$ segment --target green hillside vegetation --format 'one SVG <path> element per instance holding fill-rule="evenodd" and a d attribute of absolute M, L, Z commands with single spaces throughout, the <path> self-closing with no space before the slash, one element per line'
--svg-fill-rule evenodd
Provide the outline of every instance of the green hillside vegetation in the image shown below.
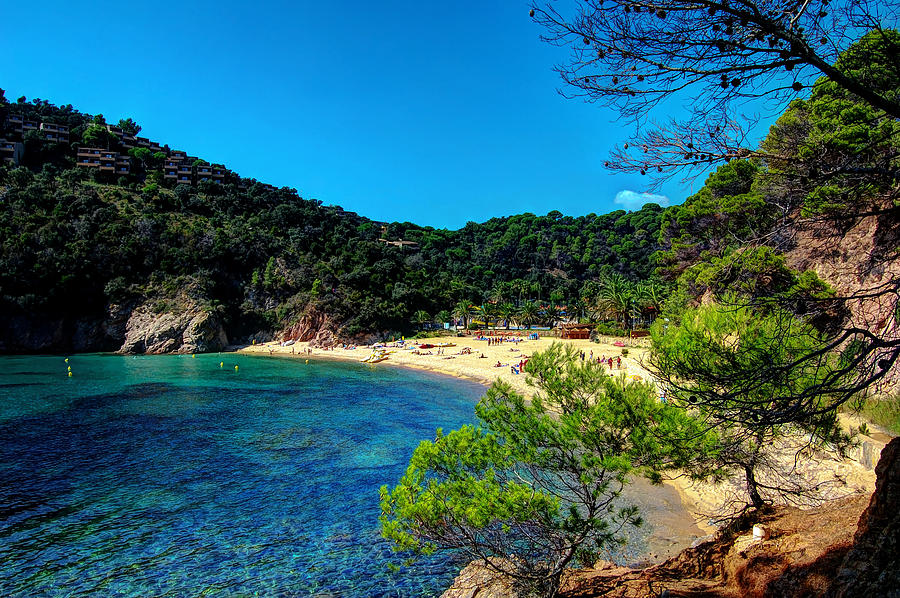
<path fill-rule="evenodd" d="M 49 315 L 70 320 L 101 318 L 108 304 L 126 304 L 146 298 L 155 300 L 158 311 L 176 310 L 182 292 L 221 313 L 230 337 L 237 339 L 258 332 L 279 330 L 313 307 L 328 314 L 340 326 L 339 335 L 346 338 L 368 333 L 409 333 L 440 315 L 443 322 L 459 303 L 486 309 L 491 320 L 508 321 L 524 307 L 524 318 L 536 324 L 568 315 L 588 317 L 601 279 L 616 274 L 631 282 L 651 280 L 663 209 L 652 203 L 641 210 L 571 218 L 554 211 L 544 216 L 525 214 L 468 224 L 458 231 L 422 227 L 411 223 L 380 223 L 300 195 L 292 188 L 276 188 L 230 174 L 223 184 L 204 180 L 190 187 L 164 180 L 160 168 L 164 156 L 155 156 L 142 148 L 131 149 L 131 173 L 121 176 L 75 165 L 75 148 L 89 144 L 121 151 L 116 137 L 107 133 L 103 118 L 81 113 L 69 106 L 57 107 L 43 100 L 3 103 L 4 113 L 71 126 L 70 144 L 48 142 L 32 131 L 25 134 L 22 164 L 0 166 L 0 232 L 0 291 L 4 317 Z M 391 246 L 378 239 L 413 241 L 419 246 Z M 118 124 L 137 133 L 141 129 L 128 118 Z"/>
<path fill-rule="evenodd" d="M 555 211 L 543 216 L 525 214 L 470 223 L 456 231 L 423 227 L 407 222 L 382 223 L 300 196 L 294 188 L 277 188 L 230 173 L 224 181 L 177 185 L 162 176 L 161 164 L 170 150 L 129 149 L 131 171 L 123 177 L 76 165 L 75 148 L 88 143 L 125 153 L 103 118 L 41 100 L 9 102 L 0 95 L 0 121 L 11 115 L 70 126 L 69 144 L 48 142 L 34 131 L 25 132 L 21 164 L 0 166 L 0 232 L 0 302 L 5 318 L 54 316 L 72 321 L 102 317 L 109 305 L 154 300 L 157 311 L 177 310 L 184 295 L 220 314 L 232 340 L 280 330 L 313 309 L 328 314 L 343 339 L 373 334 L 402 334 L 456 316 L 466 321 L 552 325 L 564 319 L 607 321 L 600 330 L 622 330 L 650 320 L 663 309 L 675 319 L 702 295 L 737 291 L 749 297 L 790 299 L 795 310 L 816 309 L 821 323 L 841 317 L 838 308 L 823 301 L 831 291 L 811 273 L 791 272 L 781 256 L 788 248 L 784 231 L 796 217 L 841 218 L 896 213 L 895 166 L 899 143 L 897 121 L 822 77 L 807 100 L 794 100 L 751 160 L 732 160 L 710 175 L 704 186 L 681 205 L 664 209 L 652 203 L 638 211 L 571 217 Z M 883 37 L 866 36 L 842 56 L 838 66 L 852 70 L 865 65 L 879 89 L 897 91 L 897 82 L 874 67 L 885 52 Z M 141 131 L 136 122 L 123 118 L 117 126 L 132 135 Z M 414 242 L 400 247 L 385 240 Z"/>

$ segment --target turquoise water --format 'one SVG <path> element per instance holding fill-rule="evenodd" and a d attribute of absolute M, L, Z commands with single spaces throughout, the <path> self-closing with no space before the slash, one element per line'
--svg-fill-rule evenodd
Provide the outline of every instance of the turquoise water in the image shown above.
<path fill-rule="evenodd" d="M 385 565 L 391 550 L 377 535 L 378 487 L 398 480 L 418 440 L 433 437 L 435 427 L 453 428 L 474 420 L 473 405 L 484 389 L 478 384 L 401 369 L 230 355 L 128 357 L 108 355 L 73 356 L 67 365 L 61 356 L 0 357 L 0 596 L 154 595 L 404 597 L 438 595 L 451 581 L 460 564 L 437 558 L 392 574 Z"/>

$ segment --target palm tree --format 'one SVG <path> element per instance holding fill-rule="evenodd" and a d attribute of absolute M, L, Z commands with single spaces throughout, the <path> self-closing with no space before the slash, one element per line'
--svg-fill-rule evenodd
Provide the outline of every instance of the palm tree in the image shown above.
<path fill-rule="evenodd" d="M 474 308 L 475 312 L 480 314 L 484 321 L 485 328 L 490 328 L 491 320 L 493 319 L 495 308 L 494 304 L 490 303 L 484 303 L 480 306 L 475 306 Z"/>
<path fill-rule="evenodd" d="M 418 325 L 419 329 L 424 328 L 424 324 L 428 323 L 431 319 L 429 315 L 426 311 L 422 310 L 417 310 L 413 316 L 413 321 Z"/>
<path fill-rule="evenodd" d="M 463 325 L 464 329 L 468 329 L 468 318 L 473 314 L 472 307 L 468 301 L 462 300 L 455 305 L 453 309 L 453 315 L 463 320 Z"/>
<path fill-rule="evenodd" d="M 451 315 L 448 310 L 440 310 L 435 316 L 435 320 L 440 323 L 445 323 L 450 321 Z"/>
<path fill-rule="evenodd" d="M 555 324 L 560 320 L 560 312 L 559 307 L 553 304 L 550 304 L 545 308 L 544 313 L 544 319 L 547 324 L 550 328 L 553 328 Z"/>
<path fill-rule="evenodd" d="M 651 316 L 650 323 L 653 318 L 660 313 L 663 304 L 671 289 L 670 286 L 657 277 L 636 284 L 635 293 L 637 303 L 642 312 L 650 312 Z"/>
<path fill-rule="evenodd" d="M 603 311 L 614 316 L 617 322 L 621 320 L 624 326 L 628 327 L 628 319 L 633 310 L 634 304 L 634 285 L 620 274 L 614 273 L 602 280 L 598 302 L 598 306 Z"/>
<path fill-rule="evenodd" d="M 513 290 L 518 296 L 518 302 L 517 304 L 521 307 L 524 303 L 524 298 L 528 291 L 530 287 L 529 282 L 523 279 L 519 278 L 512 281 L 511 285 Z"/>
<path fill-rule="evenodd" d="M 512 303 L 504 303 L 498 307 L 497 312 L 501 319 L 505 320 L 505 327 L 508 331 L 510 326 L 510 321 L 515 315 L 517 311 L 515 307 Z"/>
<path fill-rule="evenodd" d="M 533 302 L 527 302 L 519 309 L 519 319 L 522 324 L 525 325 L 530 329 L 532 324 L 537 320 L 539 313 L 539 306 Z"/>

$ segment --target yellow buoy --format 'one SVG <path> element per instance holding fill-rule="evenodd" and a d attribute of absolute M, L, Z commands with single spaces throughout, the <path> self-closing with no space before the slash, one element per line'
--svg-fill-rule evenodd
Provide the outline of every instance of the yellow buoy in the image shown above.
<path fill-rule="evenodd" d="M 224 362 L 220 362 L 220 368 L 223 368 L 224 364 Z"/>
<path fill-rule="evenodd" d="M 68 377 L 72 377 L 73 375 L 71 371 L 68 372 Z"/>
<path fill-rule="evenodd" d="M 68 370 L 70 373 L 72 369 L 71 366 L 68 366 L 67 370 Z"/>
<path fill-rule="evenodd" d="M 69 358 L 68 357 L 63 360 L 67 363 L 69 362 Z"/>
<path fill-rule="evenodd" d="M 238 365 L 235 365 L 234 368 L 235 371 L 238 371 L 239 367 Z"/>
<path fill-rule="evenodd" d="M 308 365 L 309 361 L 307 358 L 305 361 L 306 365 L 307 363 Z"/>
<path fill-rule="evenodd" d="M 190 357 L 195 358 L 195 354 L 191 354 L 193 355 Z"/>

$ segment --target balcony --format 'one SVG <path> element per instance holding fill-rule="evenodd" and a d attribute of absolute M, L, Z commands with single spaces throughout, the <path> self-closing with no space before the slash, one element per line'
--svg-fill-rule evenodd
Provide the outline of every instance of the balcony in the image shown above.
<path fill-rule="evenodd" d="M 22 124 L 24 121 L 24 116 L 11 114 L 7 116 L 7 121 L 10 123 L 18 124 Z"/>
<path fill-rule="evenodd" d="M 99 157 L 104 150 L 98 148 L 94 148 L 80 147 L 77 151 L 77 156 L 80 157 L 84 156 L 88 157 L 97 156 Z"/>
<path fill-rule="evenodd" d="M 30 121 L 27 120 L 23 121 L 22 126 L 24 130 L 36 130 L 39 128 L 39 124 L 35 121 Z"/>

